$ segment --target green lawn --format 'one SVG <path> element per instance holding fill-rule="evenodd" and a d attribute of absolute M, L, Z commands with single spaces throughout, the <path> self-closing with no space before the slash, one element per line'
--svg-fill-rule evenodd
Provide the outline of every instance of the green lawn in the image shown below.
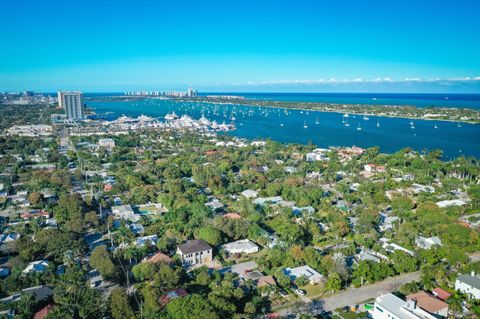
<path fill-rule="evenodd" d="M 324 291 L 324 285 L 321 283 L 314 285 L 308 284 L 305 286 L 299 288 L 303 290 L 306 292 L 306 297 L 311 298 L 309 297 L 317 296 L 321 295 Z"/>
<path fill-rule="evenodd" d="M 341 312 L 338 314 L 345 319 L 354 319 L 367 318 L 367 314 L 365 313 L 360 313 L 350 312 L 350 311 L 345 313 Z"/>

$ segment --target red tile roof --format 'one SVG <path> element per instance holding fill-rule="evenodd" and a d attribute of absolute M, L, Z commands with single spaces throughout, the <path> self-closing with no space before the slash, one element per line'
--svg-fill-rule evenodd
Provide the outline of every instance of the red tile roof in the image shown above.
<path fill-rule="evenodd" d="M 423 309 L 428 312 L 432 313 L 436 313 L 443 309 L 448 308 L 448 304 L 437 298 L 436 298 L 429 294 L 423 291 L 413 294 L 407 295 L 406 298 L 408 300 L 414 300 L 417 302 L 417 306 Z"/>
<path fill-rule="evenodd" d="M 160 304 L 164 306 L 168 304 L 171 301 L 178 298 L 184 297 L 188 295 L 187 291 L 183 288 L 179 288 L 172 290 L 168 291 L 160 297 Z"/>
<path fill-rule="evenodd" d="M 432 294 L 436 296 L 442 300 L 447 300 L 452 294 L 445 290 L 439 287 L 432 290 Z"/>
<path fill-rule="evenodd" d="M 40 310 L 34 314 L 34 319 L 42 319 L 46 318 L 49 312 L 54 306 L 55 305 L 50 303 Z"/>
<path fill-rule="evenodd" d="M 237 213 L 226 213 L 228 214 L 224 214 L 223 217 L 229 219 L 241 219 L 241 216 Z"/>
<path fill-rule="evenodd" d="M 168 256 L 160 252 L 156 254 L 145 258 L 143 261 L 144 262 L 153 263 L 162 262 L 167 263 L 171 263 L 172 261 L 172 259 Z"/>

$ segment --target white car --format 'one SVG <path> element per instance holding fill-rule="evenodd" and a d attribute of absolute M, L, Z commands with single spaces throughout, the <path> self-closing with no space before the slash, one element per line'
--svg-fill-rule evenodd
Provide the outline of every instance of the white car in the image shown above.
<path fill-rule="evenodd" d="M 300 289 L 296 289 L 294 290 L 296 294 L 300 296 L 304 296 L 305 295 L 305 291 L 304 291 Z"/>

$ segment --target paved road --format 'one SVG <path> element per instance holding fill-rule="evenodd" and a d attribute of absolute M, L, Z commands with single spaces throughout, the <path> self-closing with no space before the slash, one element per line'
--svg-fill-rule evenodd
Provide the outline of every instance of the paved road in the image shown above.
<path fill-rule="evenodd" d="M 390 278 L 380 282 L 370 285 L 348 290 L 322 300 L 324 309 L 328 311 L 332 311 L 339 308 L 360 303 L 368 299 L 375 298 L 383 294 L 396 290 L 401 286 L 406 283 L 418 280 L 420 276 L 420 272 L 416 272 Z"/>
<path fill-rule="evenodd" d="M 283 309 L 277 312 L 278 315 L 285 316 L 297 313 L 301 309 L 310 313 L 323 310 L 331 311 L 346 306 L 354 305 L 379 296 L 386 293 L 397 290 L 403 284 L 418 280 L 420 277 L 420 272 L 415 272 L 386 279 L 386 280 L 370 285 L 357 288 L 353 288 L 323 299 L 315 300 L 310 300 L 306 298 L 302 298 L 305 303 L 305 306 L 294 305 L 290 308 Z"/>
<path fill-rule="evenodd" d="M 473 253 L 472 253 L 468 255 L 471 261 L 473 262 L 480 261 L 480 252 L 475 252 Z"/>

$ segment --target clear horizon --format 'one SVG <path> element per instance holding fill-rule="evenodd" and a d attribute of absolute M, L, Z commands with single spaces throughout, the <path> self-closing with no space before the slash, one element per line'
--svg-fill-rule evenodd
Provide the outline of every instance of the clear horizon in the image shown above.
<path fill-rule="evenodd" d="M 191 86 L 203 92 L 247 92 L 404 93 L 480 93 L 480 18 L 480 2 L 471 0 L 457 1 L 366 1 L 342 0 L 334 3 L 309 0 L 295 2 L 266 0 L 258 2 L 213 1 L 207 5 L 194 1 L 175 3 L 168 1 L 97 1 L 89 0 L 72 3 L 56 0 L 45 3 L 28 0 L 20 2 L 9 2 L 3 5 L 5 14 L 0 21 L 0 34 L 5 48 L 0 51 L 0 91 L 23 91 L 54 92 L 60 90 L 78 90 L 86 92 L 110 92 L 168 90 L 182 90 Z"/>

